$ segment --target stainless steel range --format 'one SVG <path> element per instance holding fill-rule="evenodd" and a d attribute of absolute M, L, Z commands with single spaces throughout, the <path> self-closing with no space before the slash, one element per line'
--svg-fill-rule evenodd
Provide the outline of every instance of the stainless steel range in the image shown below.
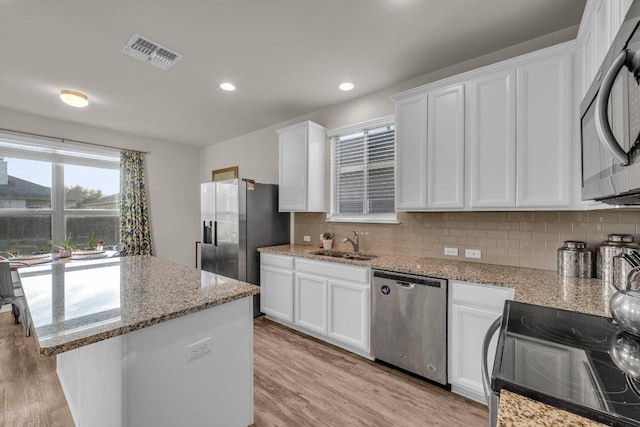
<path fill-rule="evenodd" d="M 491 375 L 486 364 L 487 345 L 484 350 L 484 374 L 490 406 L 491 425 L 495 425 L 500 391 L 505 389 L 583 416 L 608 425 L 625 426 L 640 426 L 640 378 L 635 367 L 640 349 L 640 339 L 623 331 L 609 318 L 522 303 L 506 301 L 503 316 L 487 334 L 486 342 L 499 329 L 499 337 L 494 365 Z"/>
<path fill-rule="evenodd" d="M 441 384 L 447 385 L 447 280 L 374 270 L 372 304 L 372 355 L 377 359 Z"/>

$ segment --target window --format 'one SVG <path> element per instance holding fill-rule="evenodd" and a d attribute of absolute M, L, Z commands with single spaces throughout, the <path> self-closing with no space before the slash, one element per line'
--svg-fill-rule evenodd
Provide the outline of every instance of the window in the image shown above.
<path fill-rule="evenodd" d="M 119 243 L 119 153 L 115 151 L 81 146 L 19 135 L 0 133 L 0 250 L 29 254 L 36 252 L 50 252 L 50 243 L 69 235 L 78 248 L 84 248 L 93 233 L 109 245 Z"/>
<path fill-rule="evenodd" d="M 331 205 L 329 220 L 338 221 L 367 222 L 396 222 L 395 201 L 395 129 L 393 115 L 379 119 L 327 132 L 331 140 Z"/>

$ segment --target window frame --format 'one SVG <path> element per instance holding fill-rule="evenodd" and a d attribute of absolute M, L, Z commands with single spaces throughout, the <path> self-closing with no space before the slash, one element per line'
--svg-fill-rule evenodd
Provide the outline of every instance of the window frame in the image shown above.
<path fill-rule="evenodd" d="M 395 116 L 391 115 L 340 128 L 329 130 L 327 134 L 330 144 L 330 210 L 326 217 L 326 222 L 376 223 L 399 224 L 397 217 L 396 197 L 397 185 L 397 152 L 395 122 Z M 363 204 L 368 205 L 370 200 L 367 195 L 368 185 L 369 179 L 368 172 L 373 169 L 388 167 L 390 163 L 393 167 L 394 213 L 367 213 L 349 214 L 336 212 L 336 184 L 337 168 L 334 138 L 360 132 L 365 132 L 371 129 L 378 128 L 384 126 L 394 126 L 393 149 L 393 160 L 381 162 L 369 162 L 365 160 L 368 158 L 368 145 L 365 137 L 363 157 L 365 161 L 359 165 L 345 166 L 355 171 L 363 171 Z M 377 163 L 372 169 L 368 166 L 373 163 Z M 385 165 L 380 165 L 380 163 L 385 163 Z"/>
<path fill-rule="evenodd" d="M 2 158 L 12 158 L 41 161 L 49 163 L 51 170 L 51 208 L 18 208 L 0 209 L 0 216 L 5 217 L 17 216 L 30 217 L 49 215 L 51 219 L 51 241 L 55 244 L 58 239 L 64 239 L 67 234 L 66 226 L 67 218 L 76 216 L 89 217 L 115 217 L 119 220 L 121 213 L 119 208 L 111 209 L 65 209 L 65 193 L 64 168 L 66 164 L 76 164 L 71 162 L 65 163 L 65 157 L 55 153 L 59 145 L 40 138 L 19 136 L 18 138 L 10 134 L 0 133 L 0 142 L 19 143 L 23 142 L 27 145 L 53 151 L 52 153 L 24 150 L 0 146 L 0 153 Z M 81 157 L 84 152 L 88 157 L 82 158 L 81 165 L 87 167 L 120 170 L 120 163 L 115 161 L 106 161 L 102 158 L 92 158 L 91 156 L 97 154 L 106 154 L 114 158 L 119 157 L 119 152 L 115 149 L 110 150 L 80 147 L 73 144 L 65 143 L 63 149 L 75 151 Z"/>

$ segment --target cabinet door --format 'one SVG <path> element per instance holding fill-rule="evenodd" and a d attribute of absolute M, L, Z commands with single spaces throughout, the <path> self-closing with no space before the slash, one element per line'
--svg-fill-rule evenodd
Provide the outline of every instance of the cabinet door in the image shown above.
<path fill-rule="evenodd" d="M 397 179 L 396 202 L 397 211 L 423 209 L 427 208 L 427 94 L 420 94 L 396 102 L 396 142 L 397 164 L 396 175 Z"/>
<path fill-rule="evenodd" d="M 261 311 L 270 316 L 290 322 L 293 322 L 293 287 L 294 275 L 292 271 L 284 270 L 265 266 L 261 266 L 261 273 L 260 281 L 261 289 Z"/>
<path fill-rule="evenodd" d="M 328 336 L 335 340 L 356 348 L 364 350 L 368 354 L 370 350 L 369 333 L 370 314 L 369 316 L 370 298 L 370 286 L 349 283 L 339 281 L 329 280 L 329 311 Z"/>
<path fill-rule="evenodd" d="M 451 307 L 450 318 L 450 356 L 449 381 L 452 386 L 452 391 L 482 403 L 486 404 L 483 387 L 481 366 L 482 356 L 482 346 L 485 335 L 490 326 L 502 313 L 496 310 L 457 304 L 453 303 Z M 490 343 L 488 365 L 492 369 L 497 345 L 497 333 Z"/>
<path fill-rule="evenodd" d="M 515 70 L 508 70 L 475 79 L 467 83 L 467 141 L 469 173 L 470 208 L 515 207 L 516 171 L 516 116 L 515 112 L 516 98 Z"/>
<path fill-rule="evenodd" d="M 435 91 L 428 94 L 428 137 L 427 141 L 428 151 L 427 156 L 428 208 L 464 208 L 464 85 L 460 84 Z"/>
<path fill-rule="evenodd" d="M 308 143 L 307 145 L 308 130 L 307 126 L 299 126 L 279 133 L 279 211 L 294 211 L 305 210 L 307 207 L 307 175 Z"/>
<path fill-rule="evenodd" d="M 600 65 L 596 61 L 596 46 L 597 44 L 595 39 L 593 27 L 589 26 L 584 36 L 583 49 L 583 68 L 584 72 L 583 83 L 583 90 L 580 97 L 583 98 L 592 83 L 595 75 Z"/>
<path fill-rule="evenodd" d="M 518 68 L 517 139 L 517 207 L 562 207 L 569 206 L 571 202 L 570 192 L 571 178 L 571 122 L 572 114 L 571 91 L 571 54 L 565 54 L 543 61 L 538 61 Z"/>
<path fill-rule="evenodd" d="M 327 331 L 327 280 L 319 277 L 296 273 L 295 278 L 294 301 L 294 324 L 311 331 L 326 335 Z"/>

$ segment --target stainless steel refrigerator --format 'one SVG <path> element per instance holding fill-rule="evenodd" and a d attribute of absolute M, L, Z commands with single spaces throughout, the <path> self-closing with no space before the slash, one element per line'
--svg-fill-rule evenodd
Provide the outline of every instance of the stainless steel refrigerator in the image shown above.
<path fill-rule="evenodd" d="M 228 180 L 201 184 L 201 225 L 202 229 L 200 259 L 201 269 L 224 276 L 259 285 L 259 254 L 256 248 L 289 243 L 290 229 L 290 214 L 278 212 L 278 185 L 262 184 L 242 179 Z M 254 299 L 254 317 L 260 314 L 260 302 L 258 294 Z"/>

